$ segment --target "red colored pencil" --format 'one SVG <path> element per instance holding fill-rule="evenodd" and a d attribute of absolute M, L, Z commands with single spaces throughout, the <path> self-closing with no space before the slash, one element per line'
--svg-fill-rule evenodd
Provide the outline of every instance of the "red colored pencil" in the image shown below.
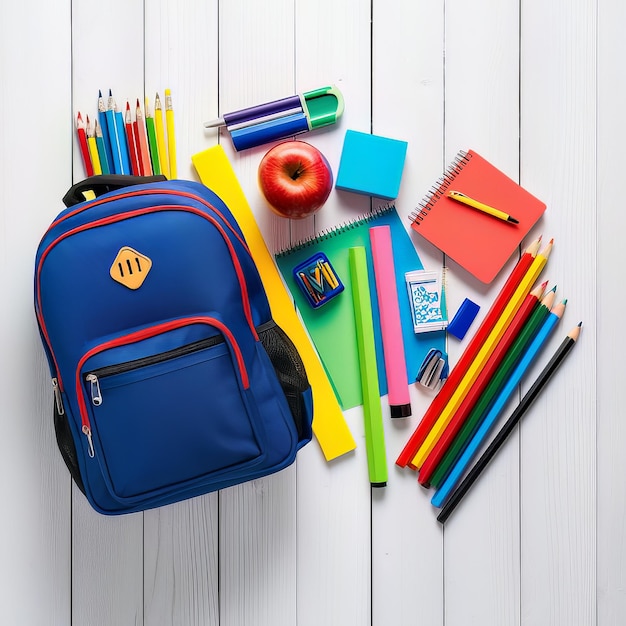
<path fill-rule="evenodd" d="M 136 176 L 140 175 L 140 170 L 134 136 L 132 122 L 132 120 L 129 102 L 127 100 L 125 116 L 125 128 L 129 150 L 129 157 L 131 164 L 131 168 L 132 174 Z"/>
<path fill-rule="evenodd" d="M 396 464 L 405 468 L 413 459 L 448 402 L 484 343 L 507 304 L 528 270 L 538 252 L 541 238 L 538 238 L 529 245 L 509 276 L 477 331 L 473 337 L 456 365 L 451 371 L 446 382 L 433 400 L 416 429 L 396 460 Z"/>
<path fill-rule="evenodd" d="M 134 139 L 138 165 L 140 175 L 145 175 L 144 170 L 143 157 L 141 147 L 141 138 L 140 134 L 139 123 L 136 117 L 132 124 L 133 132 Z"/>
<path fill-rule="evenodd" d="M 87 176 L 93 176 L 94 172 L 89 153 L 84 121 L 80 112 L 78 112 L 76 124 L 77 132 L 81 154 Z"/>
<path fill-rule="evenodd" d="M 500 365 L 506 353 L 513 343 L 531 314 L 543 296 L 547 283 L 547 280 L 529 293 L 522 303 L 506 331 L 458 409 L 449 422 L 435 446 L 426 458 L 419 471 L 418 482 L 423 485 L 428 485 L 433 472 L 449 448 L 463 424 Z"/>

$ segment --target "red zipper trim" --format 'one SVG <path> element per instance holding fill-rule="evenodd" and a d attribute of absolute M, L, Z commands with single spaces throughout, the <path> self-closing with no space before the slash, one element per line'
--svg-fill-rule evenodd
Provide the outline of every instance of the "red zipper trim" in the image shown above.
<path fill-rule="evenodd" d="M 249 301 L 246 281 L 240 263 L 234 250 L 233 245 L 223 228 L 214 217 L 207 215 L 199 209 L 192 207 L 177 205 L 163 205 L 156 207 L 152 206 L 134 210 L 123 214 L 118 214 L 97 220 L 77 227 L 62 234 L 50 243 L 42 254 L 36 271 L 37 301 L 36 314 L 42 334 L 45 339 L 54 363 L 60 391 L 64 390 L 63 384 L 58 363 L 54 354 L 42 314 L 42 309 L 40 283 L 40 274 L 45 260 L 53 247 L 65 239 L 77 233 L 153 212 L 175 210 L 193 213 L 211 222 L 218 230 L 222 236 L 229 250 L 240 286 L 245 317 L 255 339 L 258 340 L 258 335 L 252 319 L 252 314 Z"/>
<path fill-rule="evenodd" d="M 46 234 L 60 223 L 74 216 L 94 207 L 124 198 L 129 197 L 158 194 L 179 196 L 189 198 L 200 203 L 216 213 L 226 224 L 228 228 L 237 239 L 244 247 L 247 252 L 251 255 L 250 251 L 246 242 L 220 210 L 199 196 L 191 193 L 178 190 L 158 189 L 147 189 L 145 190 L 133 190 L 111 197 L 96 199 L 74 210 L 55 220 L 47 229 Z"/>
<path fill-rule="evenodd" d="M 249 378 L 241 350 L 233 334 L 225 324 L 215 318 L 207 316 L 197 316 L 173 320 L 130 333 L 126 335 L 110 340 L 91 349 L 83 355 L 77 366 L 75 380 L 77 397 L 80 411 L 82 431 L 89 440 L 90 451 L 93 451 L 91 436 L 91 426 L 86 405 L 85 396 L 81 381 L 81 371 L 86 361 L 94 355 L 106 350 L 138 342 L 166 332 L 194 324 L 205 324 L 217 328 L 228 340 L 233 349 L 244 389 L 249 389 Z"/>

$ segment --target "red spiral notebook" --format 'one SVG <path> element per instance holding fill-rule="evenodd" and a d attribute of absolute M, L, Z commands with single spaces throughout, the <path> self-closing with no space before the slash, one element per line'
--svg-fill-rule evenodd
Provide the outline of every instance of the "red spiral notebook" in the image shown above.
<path fill-rule="evenodd" d="M 471 150 L 459 152 L 448 168 L 411 215 L 413 229 L 483 283 L 491 283 L 546 209 L 546 205 L 477 153 Z M 517 220 L 517 224 L 508 222 L 454 200 L 445 195 L 452 190 L 508 214 Z"/>

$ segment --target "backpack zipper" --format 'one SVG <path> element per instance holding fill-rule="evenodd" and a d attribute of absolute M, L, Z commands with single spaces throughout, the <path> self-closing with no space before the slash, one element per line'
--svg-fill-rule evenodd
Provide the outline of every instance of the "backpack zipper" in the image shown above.
<path fill-rule="evenodd" d="M 54 396 L 58 415 L 64 415 L 64 408 L 60 389 L 57 377 L 52 378 L 52 383 Z"/>
<path fill-rule="evenodd" d="M 94 373 L 90 373 L 85 376 L 85 380 L 90 383 L 92 404 L 95 406 L 100 406 L 102 403 L 102 397 L 99 382 L 98 376 Z"/>
<path fill-rule="evenodd" d="M 40 276 L 44 261 L 52 249 L 60 242 L 74 235 L 84 231 L 151 213 L 170 211 L 183 211 L 197 215 L 212 223 L 221 235 L 228 248 L 240 286 L 243 307 L 245 316 L 254 338 L 258 341 L 258 336 L 253 321 L 244 273 L 233 247 L 232 243 L 223 227 L 213 216 L 209 215 L 194 207 L 183 205 L 159 205 L 134 210 L 99 219 L 76 227 L 61 234 L 48 245 L 40 257 L 36 273 L 37 278 L 36 285 L 36 313 L 41 332 L 53 362 L 59 391 L 63 391 L 63 382 L 60 374 L 60 370 L 53 351 L 43 317 L 42 310 L 40 283 Z M 119 199 L 120 195 L 107 200 L 109 201 Z M 129 193 L 128 195 L 142 195 Z"/>
<path fill-rule="evenodd" d="M 84 376 L 85 381 L 90 384 L 91 390 L 92 403 L 96 406 L 102 405 L 102 396 L 99 383 L 100 379 L 111 376 L 128 372 L 160 363 L 191 354 L 195 352 L 209 348 L 224 342 L 223 336 L 215 336 L 193 342 L 184 346 L 151 356 L 145 357 L 122 363 L 102 367 L 92 371 Z"/>
<path fill-rule="evenodd" d="M 93 444 L 91 425 L 87 410 L 84 393 L 82 389 L 81 370 L 88 359 L 103 351 L 141 341 L 169 331 L 193 324 L 205 324 L 217 328 L 228 341 L 232 348 L 244 390 L 249 388 L 249 378 L 241 350 L 234 336 L 230 330 L 223 322 L 208 316 L 196 316 L 174 320 L 139 330 L 106 342 L 91 349 L 80 359 L 76 369 L 75 385 L 81 420 L 81 430 L 88 442 L 88 454 L 91 459 L 95 456 L 95 450 Z M 100 404 L 102 399 L 100 393 Z"/>

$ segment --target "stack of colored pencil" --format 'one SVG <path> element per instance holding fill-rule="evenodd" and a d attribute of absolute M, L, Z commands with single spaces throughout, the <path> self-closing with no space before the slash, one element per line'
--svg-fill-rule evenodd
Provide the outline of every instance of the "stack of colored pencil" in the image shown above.
<path fill-rule="evenodd" d="M 566 301 L 556 302 L 556 286 L 546 292 L 547 281 L 534 286 L 548 260 L 553 244 L 552 240 L 540 253 L 541 237 L 528 247 L 515 267 L 477 331 L 396 461 L 397 465 L 417 470 L 419 484 L 437 489 L 431 501 L 435 507 L 444 507 L 438 518 L 443 523 L 471 485 L 462 483 L 457 494 L 455 489 L 525 374 L 536 359 L 564 312 Z M 576 340 L 580 329 L 580 323 L 566 338 L 558 364 Z M 556 368 L 553 364 L 542 373 L 544 381 L 536 386 L 541 389 Z M 476 470 L 470 480 L 474 482 L 486 463 L 479 461 L 481 469 Z M 538 390 L 520 411 L 518 419 L 534 399 Z"/>
<path fill-rule="evenodd" d="M 165 123 L 163 117 L 163 107 L 158 92 L 155 98 L 153 115 L 147 97 L 143 112 L 138 97 L 133 108 L 127 100 L 124 114 L 118 110 L 116 102 L 110 89 L 106 102 L 100 90 L 98 98 L 98 114 L 91 119 L 88 114 L 84 120 L 81 112 L 77 112 L 76 129 L 80 151 L 86 175 L 117 174 L 148 176 L 155 174 L 163 174 L 169 179 L 177 178 L 175 127 L 171 91 L 165 89 Z"/>

